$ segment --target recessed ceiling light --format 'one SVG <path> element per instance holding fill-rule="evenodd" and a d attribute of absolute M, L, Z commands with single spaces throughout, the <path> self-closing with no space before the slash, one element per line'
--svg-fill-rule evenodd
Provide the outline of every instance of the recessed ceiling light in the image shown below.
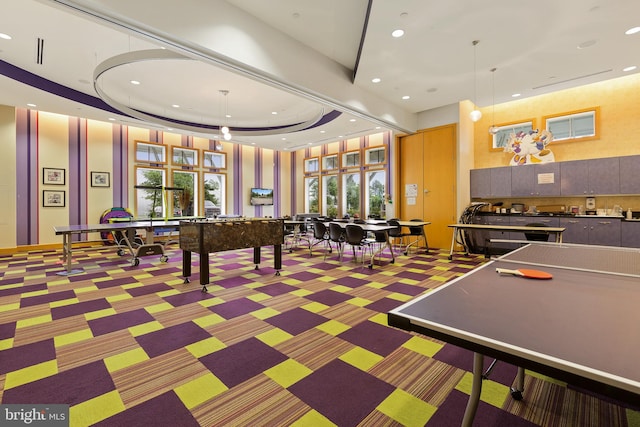
<path fill-rule="evenodd" d="M 374 83 L 378 83 L 382 80 L 379 78 L 373 78 L 371 81 Z"/>
<path fill-rule="evenodd" d="M 322 134 L 326 132 L 325 130 L 320 130 L 320 134 L 321 132 Z"/>
<path fill-rule="evenodd" d="M 173 128 L 167 128 L 167 131 L 173 131 Z"/>
<path fill-rule="evenodd" d="M 11 40 L 13 38 L 9 35 L 4 33 L 0 33 L 0 38 L 3 39 L 7 40 Z"/>
<path fill-rule="evenodd" d="M 172 107 L 175 108 L 180 108 L 180 105 L 176 104 L 172 104 Z"/>
<path fill-rule="evenodd" d="M 140 85 L 140 82 L 136 80 L 131 80 L 130 83 L 134 85 Z"/>
<path fill-rule="evenodd" d="M 30 107 L 35 107 L 38 105 L 31 103 L 27 103 L 27 106 Z"/>
<path fill-rule="evenodd" d="M 271 113 L 272 115 L 276 115 L 279 113 L 276 111 L 272 111 Z"/>
<path fill-rule="evenodd" d="M 107 119 L 110 121 L 115 121 L 116 119 L 111 117 Z"/>
<path fill-rule="evenodd" d="M 232 116 L 228 114 L 226 114 L 225 117 L 227 118 L 231 118 Z"/>
<path fill-rule="evenodd" d="M 511 95 L 513 98 L 519 97 L 522 95 L 519 93 L 515 93 Z"/>
<path fill-rule="evenodd" d="M 635 70 L 638 67 L 636 66 L 628 66 L 630 67 L 626 67 L 622 70 L 625 72 L 627 72 Z"/>
<path fill-rule="evenodd" d="M 281 139 L 282 141 L 286 141 L 288 139 L 286 137 L 282 137 Z"/>
<path fill-rule="evenodd" d="M 406 95 L 404 96 L 402 96 L 403 101 L 404 100 L 406 100 L 410 99 L 410 96 Z"/>
<path fill-rule="evenodd" d="M 636 27 L 631 28 L 625 32 L 626 35 L 630 35 L 635 34 L 640 32 L 640 26 Z"/>
<path fill-rule="evenodd" d="M 399 29 L 392 31 L 392 37 L 397 38 L 402 37 L 404 34 L 404 30 Z"/>
<path fill-rule="evenodd" d="M 595 40 L 589 40 L 579 44 L 577 47 L 579 49 L 583 49 L 588 48 L 596 44 L 597 41 Z"/>
<path fill-rule="evenodd" d="M 348 121 L 353 122 L 357 121 L 356 120 L 355 118 L 352 118 Z"/>

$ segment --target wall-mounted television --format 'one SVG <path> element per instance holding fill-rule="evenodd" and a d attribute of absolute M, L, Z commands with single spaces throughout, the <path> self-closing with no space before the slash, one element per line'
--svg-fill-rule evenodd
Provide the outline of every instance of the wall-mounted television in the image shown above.
<path fill-rule="evenodd" d="M 250 204 L 255 206 L 258 205 L 273 205 L 273 189 L 259 188 L 251 188 L 250 199 Z"/>

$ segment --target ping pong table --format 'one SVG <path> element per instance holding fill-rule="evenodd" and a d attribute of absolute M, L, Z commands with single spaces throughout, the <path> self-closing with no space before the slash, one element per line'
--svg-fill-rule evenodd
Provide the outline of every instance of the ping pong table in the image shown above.
<path fill-rule="evenodd" d="M 636 405 L 640 403 L 640 371 L 637 360 L 640 353 L 640 336 L 636 329 L 640 319 L 637 303 L 640 299 L 640 249 L 569 244 L 539 244 L 531 243 L 490 261 L 462 276 L 389 312 L 388 324 L 409 331 L 418 332 L 474 352 L 472 389 L 462 422 L 462 426 L 471 426 L 478 406 L 482 386 L 484 355 L 519 366 L 511 396 L 517 399 L 523 398 L 524 369 L 528 369 L 594 392 Z M 552 280 L 540 280 L 497 274 L 496 268 L 541 270 L 553 275 Z"/>
<path fill-rule="evenodd" d="M 171 233 L 180 229 L 180 221 L 148 220 L 145 221 L 131 221 L 100 224 L 89 224 L 62 226 L 54 226 L 54 231 L 56 235 L 62 235 L 63 243 L 62 247 L 63 251 L 63 261 L 65 264 L 65 271 L 59 274 L 67 275 L 81 272 L 81 270 L 72 268 L 72 258 L 73 246 L 72 235 L 77 235 L 98 232 L 104 232 L 119 233 L 121 240 L 117 242 L 118 254 L 123 256 L 126 252 L 130 252 L 132 266 L 139 266 L 139 257 L 150 255 L 161 255 L 161 261 L 167 261 L 167 258 L 163 251 L 164 247 L 159 247 L 154 244 L 154 234 L 158 229 L 167 230 Z M 133 242 L 136 230 L 146 230 L 146 235 L 144 244 L 136 248 Z M 87 243 L 85 242 L 75 242 L 78 243 Z"/>

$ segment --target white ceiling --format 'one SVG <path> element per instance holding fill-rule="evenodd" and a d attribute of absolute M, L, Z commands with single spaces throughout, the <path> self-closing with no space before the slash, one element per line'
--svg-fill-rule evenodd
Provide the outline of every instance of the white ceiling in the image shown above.
<path fill-rule="evenodd" d="M 234 142 L 282 150 L 335 141 L 387 129 L 408 133 L 418 128 L 418 113 L 469 99 L 481 106 L 510 101 L 515 92 L 527 97 L 626 75 L 622 68 L 640 64 L 640 33 L 625 36 L 625 31 L 640 24 L 640 2 L 636 0 L 540 0 L 533 2 L 506 0 L 467 0 L 449 1 L 415 0 L 194 0 L 171 1 L 143 0 L 3 0 L 4 11 L 0 17 L 0 33 L 10 34 L 11 40 L 0 39 L 0 104 L 26 108 L 30 102 L 39 110 L 153 128 L 217 138 L 217 126 L 230 125 Z M 42 64 L 36 62 L 38 38 L 44 41 Z M 391 31 L 400 28 L 406 32 L 402 38 L 391 38 Z M 136 86 L 128 82 L 134 78 L 142 83 Z M 97 88 L 108 105 L 101 102 Z M 317 121 L 328 114 L 326 123 Z M 472 40 L 480 40 L 474 49 Z M 370 81 L 378 76 L 380 83 Z"/>

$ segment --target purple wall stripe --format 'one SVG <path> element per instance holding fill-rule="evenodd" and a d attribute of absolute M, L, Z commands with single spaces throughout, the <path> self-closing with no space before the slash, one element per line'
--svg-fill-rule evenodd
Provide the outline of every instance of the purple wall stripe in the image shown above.
<path fill-rule="evenodd" d="M 37 155 L 38 151 L 37 125 L 38 119 L 38 112 L 20 108 L 16 108 L 16 207 L 17 211 L 16 220 L 16 246 L 38 244 L 38 225 L 39 221 L 38 214 L 38 207 L 40 193 L 38 175 L 39 168 Z"/>
<path fill-rule="evenodd" d="M 262 187 L 263 152 L 262 148 L 256 148 L 254 151 L 254 186 L 258 187 Z M 260 205 L 254 207 L 254 217 L 263 217 L 263 207 Z"/>
<path fill-rule="evenodd" d="M 128 171 L 127 167 L 128 161 L 128 144 L 127 127 L 117 124 L 112 124 L 112 169 L 113 207 L 121 207 L 128 208 L 128 190 L 127 186 L 128 180 Z"/>
<path fill-rule="evenodd" d="M 281 203 L 282 205 L 281 196 L 281 151 L 274 151 L 274 163 L 272 172 L 274 176 L 274 208 L 273 213 L 275 218 L 281 217 Z"/>
<path fill-rule="evenodd" d="M 242 146 L 238 144 L 234 144 L 233 149 L 234 156 L 233 162 L 234 166 L 234 170 L 232 186 L 232 194 L 234 194 L 234 210 L 233 215 L 243 215 L 242 180 Z"/>
<path fill-rule="evenodd" d="M 68 206 L 69 224 L 87 224 L 87 215 L 86 211 L 87 205 L 87 163 L 86 120 L 73 117 L 69 117 L 68 122 L 68 157 L 69 167 L 67 179 L 68 190 L 67 199 Z M 81 236 L 77 235 L 73 236 L 73 240 L 86 240 L 86 234 Z"/>
<path fill-rule="evenodd" d="M 292 213 L 297 211 L 297 173 L 296 152 L 290 152 L 291 162 L 290 178 L 291 184 L 291 195 L 292 193 L 291 201 L 291 205 L 289 211 Z"/>

